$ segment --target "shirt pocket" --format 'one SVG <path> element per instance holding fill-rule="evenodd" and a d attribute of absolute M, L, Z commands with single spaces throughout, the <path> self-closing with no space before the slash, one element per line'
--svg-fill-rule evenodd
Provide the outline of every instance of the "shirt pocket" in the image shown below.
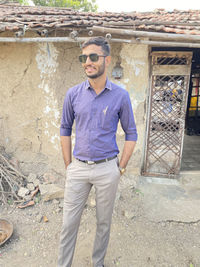
<path fill-rule="evenodd" d="M 118 117 L 118 113 L 114 110 L 113 110 L 107 106 L 101 110 L 99 118 L 99 124 L 100 128 L 104 129 L 105 130 L 113 130 L 117 129 Z"/>

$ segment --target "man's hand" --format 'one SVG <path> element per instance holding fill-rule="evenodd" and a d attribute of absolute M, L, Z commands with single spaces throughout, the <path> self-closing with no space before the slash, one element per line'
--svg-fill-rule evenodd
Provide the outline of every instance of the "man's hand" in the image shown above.
<path fill-rule="evenodd" d="M 124 168 L 119 167 L 120 173 L 122 176 L 126 171 L 126 169 Z"/>
<path fill-rule="evenodd" d="M 71 143 L 71 136 L 62 136 L 60 137 L 61 139 L 61 144 L 63 156 L 64 161 L 65 165 L 66 170 L 68 166 L 71 163 L 72 159 Z"/>
<path fill-rule="evenodd" d="M 134 150 L 136 143 L 136 141 L 125 141 L 125 142 L 122 154 L 119 165 L 119 168 L 121 168 L 120 173 L 121 171 L 121 176 L 125 171 L 125 169 L 132 154 Z"/>

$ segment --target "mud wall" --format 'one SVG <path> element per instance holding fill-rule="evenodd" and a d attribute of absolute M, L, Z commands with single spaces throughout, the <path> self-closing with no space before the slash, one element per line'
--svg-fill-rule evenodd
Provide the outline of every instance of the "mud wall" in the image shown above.
<path fill-rule="evenodd" d="M 68 88 L 86 79 L 85 75 L 78 61 L 78 56 L 80 53 L 80 49 L 78 45 L 74 43 L 44 44 L 40 43 L 36 44 L 0 43 L 0 146 L 5 148 L 6 153 L 17 160 L 19 166 L 25 174 L 32 172 L 42 175 L 47 172 L 54 172 L 54 174 L 61 177 L 64 173 L 64 166 L 61 153 L 59 135 L 60 119 L 64 96 Z M 149 80 L 148 59 L 148 47 L 140 45 L 112 44 L 112 63 L 109 70 L 109 78 L 129 91 L 132 103 L 137 125 L 139 137 L 135 151 L 128 168 L 130 174 L 139 174 L 143 158 L 143 153 L 146 122 L 146 98 Z M 115 80 L 112 76 L 112 69 L 119 60 L 123 69 L 123 77 L 119 80 Z M 124 133 L 119 125 L 117 136 L 120 151 L 123 147 Z"/>

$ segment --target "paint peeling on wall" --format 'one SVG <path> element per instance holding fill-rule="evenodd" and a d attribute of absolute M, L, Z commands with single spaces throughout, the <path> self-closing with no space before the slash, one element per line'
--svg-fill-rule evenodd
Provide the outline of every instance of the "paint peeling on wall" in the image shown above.
<path fill-rule="evenodd" d="M 51 143 L 55 144 L 55 140 L 59 141 L 60 139 L 58 135 L 56 134 L 53 136 L 51 136 Z M 57 145 L 57 144 L 56 143 L 56 145 Z"/>
<path fill-rule="evenodd" d="M 127 79 L 124 79 L 124 83 L 129 83 L 130 79 L 129 78 L 125 78 Z"/>
<path fill-rule="evenodd" d="M 51 142 L 56 150 L 59 150 L 59 141 L 58 130 L 60 126 L 58 121 L 60 114 L 58 107 L 57 99 L 54 95 L 54 91 L 50 88 L 49 83 L 51 79 L 52 74 L 55 73 L 58 66 L 57 57 L 58 59 L 58 52 L 56 48 L 53 44 L 38 44 L 38 51 L 36 56 L 36 60 L 38 68 L 40 72 L 41 82 L 38 87 L 41 89 L 44 96 L 44 102 L 43 112 L 45 115 L 43 119 L 45 120 L 45 129 L 44 134 L 49 138 L 46 140 Z"/>
<path fill-rule="evenodd" d="M 57 59 L 58 55 L 58 52 L 53 44 L 43 43 L 45 44 L 39 43 L 38 46 L 39 47 L 38 52 L 36 56 L 37 66 L 38 64 L 38 69 L 40 70 L 40 74 L 41 78 L 44 78 L 45 74 L 49 75 L 55 72 L 57 67 L 58 67 Z"/>
<path fill-rule="evenodd" d="M 138 99 L 132 95 L 130 95 L 131 102 L 133 110 L 134 112 L 136 110 L 139 104 Z"/>
<path fill-rule="evenodd" d="M 138 76 L 139 75 L 141 71 L 141 66 L 142 68 L 145 64 L 146 63 L 140 60 L 135 59 L 127 57 L 125 59 L 127 63 L 128 64 L 132 66 L 135 73 L 135 76 Z"/>

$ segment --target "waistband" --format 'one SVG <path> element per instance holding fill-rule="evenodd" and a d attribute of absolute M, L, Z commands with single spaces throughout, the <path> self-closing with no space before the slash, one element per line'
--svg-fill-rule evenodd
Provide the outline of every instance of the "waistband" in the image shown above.
<path fill-rule="evenodd" d="M 84 163 L 87 163 L 89 165 L 97 164 L 109 161 L 117 157 L 117 155 L 115 155 L 115 156 L 100 160 L 96 161 L 93 161 L 81 160 L 77 158 L 75 159 Z"/>

